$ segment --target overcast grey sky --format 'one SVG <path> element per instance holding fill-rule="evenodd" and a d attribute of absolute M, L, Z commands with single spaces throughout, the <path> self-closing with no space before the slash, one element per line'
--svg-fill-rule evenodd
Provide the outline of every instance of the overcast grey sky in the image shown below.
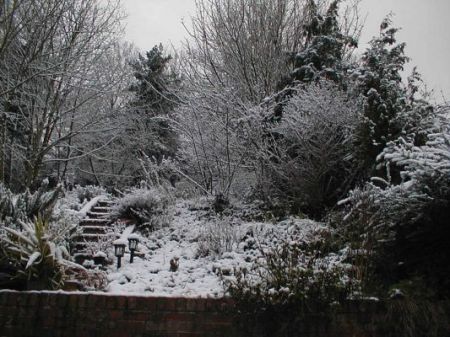
<path fill-rule="evenodd" d="M 443 91 L 446 98 L 450 100 L 450 25 L 448 17 L 450 16 L 450 0 L 362 0 L 361 7 L 362 12 L 367 15 L 366 23 L 360 43 L 361 48 L 365 47 L 370 39 L 379 32 L 379 25 L 383 18 L 391 11 L 395 13 L 394 20 L 394 25 L 403 28 L 398 35 L 399 40 L 407 43 L 406 54 L 413 59 L 409 65 L 408 70 L 415 64 L 430 89 L 434 89 L 438 100 L 442 96 L 439 92 Z M 171 43 L 175 46 L 179 46 L 181 41 L 186 35 L 182 22 L 183 18 L 188 25 L 189 19 L 195 9 L 194 0 L 123 0 L 122 2 L 128 15 L 127 19 L 126 38 L 142 50 L 148 50 L 160 42 L 166 45 Z"/>

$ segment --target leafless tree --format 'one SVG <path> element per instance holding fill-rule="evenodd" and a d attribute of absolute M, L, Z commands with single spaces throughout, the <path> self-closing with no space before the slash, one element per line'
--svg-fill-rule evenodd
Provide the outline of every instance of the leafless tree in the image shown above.
<path fill-rule="evenodd" d="M 306 8 L 312 0 L 196 0 L 197 13 L 192 19 L 192 26 L 186 28 L 191 37 L 187 45 L 187 53 L 194 65 L 193 70 L 206 81 L 216 85 L 233 87 L 241 98 L 256 104 L 266 97 L 274 93 L 283 77 L 290 73 L 292 65 L 288 61 L 291 55 L 303 50 L 307 41 L 304 28 L 309 19 L 309 12 Z M 342 8 L 342 17 L 341 28 L 344 33 L 358 38 L 362 24 L 358 8 L 359 0 L 347 0 Z M 319 11 L 325 11 L 331 0 L 320 0 L 316 1 Z"/>
<path fill-rule="evenodd" d="M 105 73 L 99 72 L 98 65 L 114 47 L 121 29 L 120 25 L 121 13 L 119 1 L 109 1 L 101 6 L 97 0 L 15 0 L 3 3 L 3 14 L 0 21 L 2 34 L 0 38 L 0 95 L 2 111 L 1 164 L 1 177 L 4 182 L 18 184 L 27 187 L 33 186 L 38 178 L 46 161 L 50 159 L 61 159 L 62 146 L 67 150 L 74 145 L 69 142 L 74 136 L 94 132 L 96 123 L 103 119 L 103 110 L 93 113 L 92 109 L 101 97 L 109 93 L 114 85 Z"/>
<path fill-rule="evenodd" d="M 183 169 L 178 172 L 206 194 L 213 195 L 220 195 L 227 199 L 233 189 L 238 177 L 246 172 L 253 172 L 253 168 L 247 165 L 252 148 L 250 142 L 253 136 L 248 134 L 249 126 L 255 115 L 252 111 L 252 107 L 241 100 L 234 90 L 230 89 L 219 90 L 200 81 L 196 83 L 190 82 L 182 97 L 182 103 L 176 111 L 176 120 L 174 124 L 181 140 L 179 156 Z"/>

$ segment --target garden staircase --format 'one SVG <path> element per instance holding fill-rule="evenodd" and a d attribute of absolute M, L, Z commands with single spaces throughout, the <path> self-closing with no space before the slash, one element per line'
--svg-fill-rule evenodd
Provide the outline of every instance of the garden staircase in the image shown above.
<path fill-rule="evenodd" d="M 101 242 L 111 235 L 110 229 L 112 225 L 112 221 L 110 219 L 111 210 L 115 202 L 113 200 L 103 199 L 99 199 L 86 214 L 85 218 L 81 220 L 78 226 L 77 231 L 72 238 L 71 252 L 75 259 L 76 263 L 88 266 L 96 264 L 104 265 L 106 262 L 106 257 L 101 254 L 96 254 L 97 250 L 101 250 Z"/>

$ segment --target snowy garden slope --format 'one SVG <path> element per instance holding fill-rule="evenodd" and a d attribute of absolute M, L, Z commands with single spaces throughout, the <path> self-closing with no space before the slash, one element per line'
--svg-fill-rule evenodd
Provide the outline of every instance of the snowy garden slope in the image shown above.
<path fill-rule="evenodd" d="M 260 249 L 276 243 L 281 238 L 285 239 L 287 235 L 295 233 L 297 237 L 307 238 L 313 236 L 316 231 L 324 228 L 322 225 L 309 220 L 289 219 L 275 225 L 267 223 L 249 222 L 244 222 L 231 217 L 224 217 L 220 219 L 209 218 L 206 211 L 190 210 L 187 202 L 180 202 L 176 204 L 174 217 L 170 226 L 153 232 L 149 238 L 141 237 L 139 248 L 144 257 L 136 257 L 133 264 L 129 264 L 129 254 L 125 255 L 122 266 L 118 271 L 115 265 L 110 266 L 108 272 L 108 283 L 107 292 L 117 294 L 136 294 L 154 296 L 219 297 L 225 295 L 220 276 L 231 277 L 235 268 L 245 268 L 250 269 L 254 261 L 260 257 Z M 173 265 L 171 270 L 171 259 Z"/>

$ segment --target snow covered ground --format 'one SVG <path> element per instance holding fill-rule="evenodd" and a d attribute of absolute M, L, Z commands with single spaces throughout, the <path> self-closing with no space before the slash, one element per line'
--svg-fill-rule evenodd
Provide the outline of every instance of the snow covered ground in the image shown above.
<path fill-rule="evenodd" d="M 142 237 L 138 248 L 143 257 L 135 257 L 132 265 L 129 261 L 129 253 L 122 259 L 122 266 L 118 271 L 115 264 L 109 266 L 107 292 L 115 294 L 134 294 L 154 296 L 215 297 L 224 296 L 224 290 L 219 274 L 232 278 L 234 268 L 245 268 L 250 269 L 255 261 L 261 257 L 260 249 L 273 244 L 282 238 L 295 234 L 297 238 L 302 237 L 306 240 L 318 230 L 325 229 L 322 225 L 312 221 L 292 218 L 275 224 L 256 222 L 246 222 L 230 216 L 219 219 L 209 216 L 206 210 L 192 210 L 188 202 L 180 201 L 174 206 L 174 218 L 169 227 L 160 229 L 152 233 L 149 238 Z"/>

